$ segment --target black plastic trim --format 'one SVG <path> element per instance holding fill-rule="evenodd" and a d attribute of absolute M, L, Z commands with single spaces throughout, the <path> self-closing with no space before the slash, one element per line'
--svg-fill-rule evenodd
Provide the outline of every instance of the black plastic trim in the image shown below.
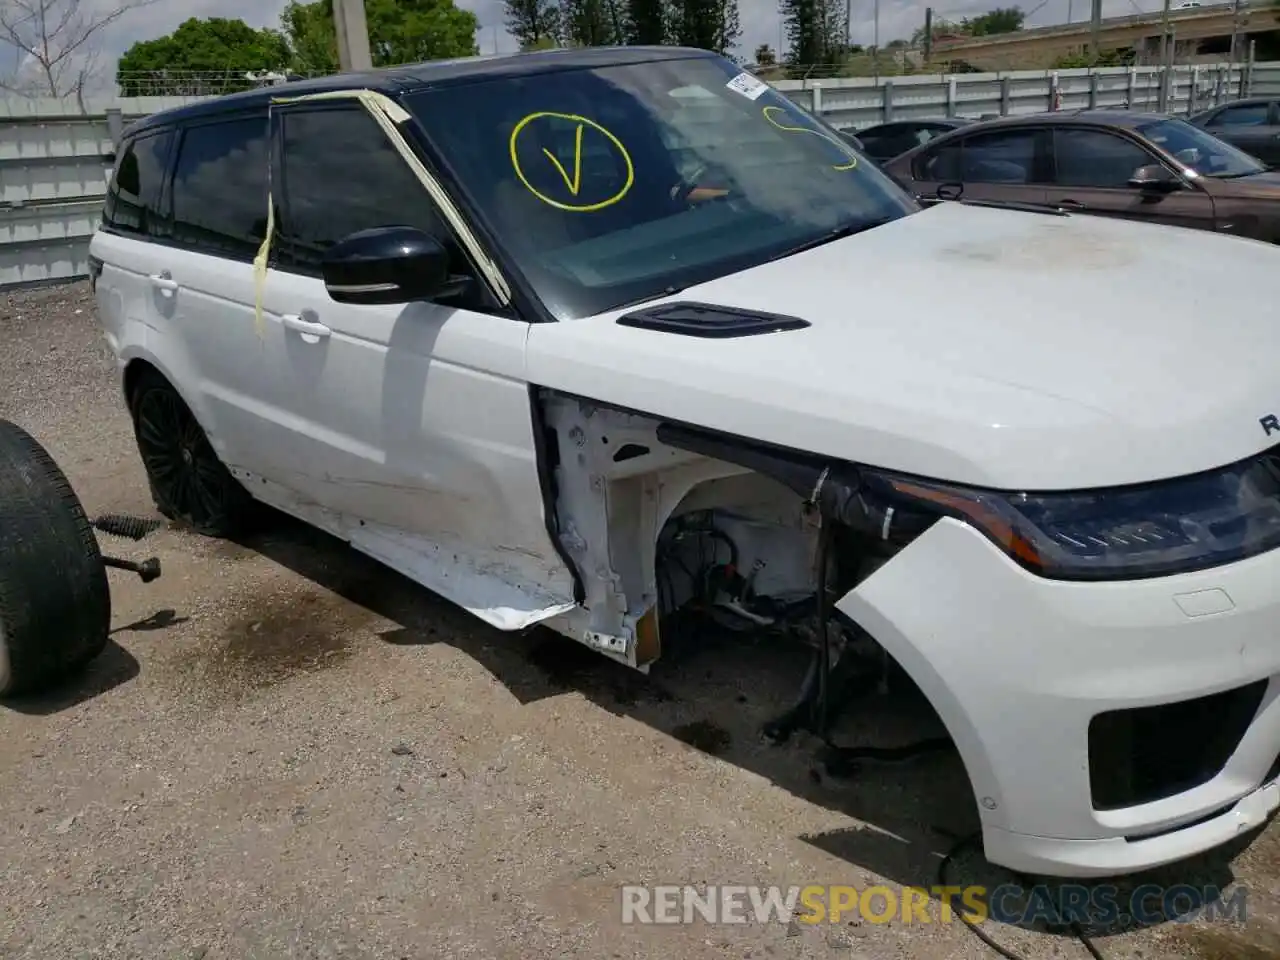
<path fill-rule="evenodd" d="M 539 387 L 530 383 L 529 392 L 536 465 L 543 502 L 545 527 L 555 550 L 573 576 L 574 586 L 574 602 L 580 605 L 585 603 L 586 595 L 583 577 L 577 565 L 565 548 L 561 540 L 556 506 L 558 497 L 554 473 L 559 457 L 559 450 L 546 419 Z"/>
<path fill-rule="evenodd" d="M 666 303 L 630 312 L 618 318 L 618 325 L 659 332 L 703 338 L 732 338 L 803 329 L 811 326 L 810 322 L 801 318 L 734 307 L 729 307 L 692 301 L 680 301 Z"/>

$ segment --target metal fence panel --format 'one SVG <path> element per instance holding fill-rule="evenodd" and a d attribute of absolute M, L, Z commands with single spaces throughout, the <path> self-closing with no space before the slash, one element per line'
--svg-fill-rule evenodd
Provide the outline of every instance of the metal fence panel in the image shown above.
<path fill-rule="evenodd" d="M 88 241 L 96 227 L 108 177 L 114 137 L 127 121 L 199 99 L 183 97 L 143 97 L 86 102 L 0 98 L 0 287 L 69 279 L 86 275 Z M 1161 101 L 1161 69 L 1116 67 L 1095 70 L 1019 71 L 1002 73 L 906 76 L 775 82 L 774 87 L 803 108 L 819 113 L 839 128 L 857 131 L 885 120 L 952 115 L 971 117 L 1036 113 L 1054 108 L 1123 107 L 1157 110 Z M 1280 95 L 1280 62 L 1251 65 L 1206 64 L 1174 67 L 1168 80 L 1168 111 L 1183 115 L 1243 95 Z"/>

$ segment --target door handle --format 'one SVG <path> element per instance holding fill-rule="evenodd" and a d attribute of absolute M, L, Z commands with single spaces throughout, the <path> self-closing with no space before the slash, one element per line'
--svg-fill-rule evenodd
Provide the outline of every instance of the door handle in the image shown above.
<path fill-rule="evenodd" d="M 331 332 L 330 328 L 322 323 L 305 320 L 299 315 L 282 315 L 282 322 L 285 328 L 304 335 L 323 339 L 329 337 Z"/>
<path fill-rule="evenodd" d="M 1085 204 L 1072 199 L 1063 199 L 1056 202 L 1056 206 L 1065 210 L 1081 210 L 1085 209 Z"/>
<path fill-rule="evenodd" d="M 179 288 L 179 283 L 173 279 L 169 271 L 165 270 L 157 274 L 150 275 L 149 280 L 154 288 L 166 292 L 176 292 Z"/>

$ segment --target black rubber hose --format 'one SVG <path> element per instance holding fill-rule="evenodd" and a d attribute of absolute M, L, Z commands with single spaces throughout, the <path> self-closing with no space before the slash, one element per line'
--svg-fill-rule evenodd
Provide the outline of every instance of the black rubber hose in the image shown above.
<path fill-rule="evenodd" d="M 965 850 L 978 847 L 981 833 L 975 832 L 957 841 L 939 863 L 937 874 L 937 885 L 942 888 L 948 887 L 947 869 L 952 860 Z M 957 915 L 969 930 L 994 952 L 1007 960 L 1028 960 L 1025 957 L 998 943 L 962 912 L 957 911 Z M 1072 921 L 1068 926 L 1076 937 L 1095 960 L 1107 960 L 1076 921 Z"/>

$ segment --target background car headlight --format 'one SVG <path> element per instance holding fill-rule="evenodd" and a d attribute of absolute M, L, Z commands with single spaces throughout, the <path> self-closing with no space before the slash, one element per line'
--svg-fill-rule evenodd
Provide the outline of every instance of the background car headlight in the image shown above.
<path fill-rule="evenodd" d="M 1016 493 L 982 490 L 880 472 L 864 472 L 864 481 L 883 498 L 915 511 L 928 509 L 960 519 L 984 533 L 1022 566 L 1043 577 L 1066 580 L 1134 579 L 1192 571 L 1239 560 L 1280 546 L 1280 451 L 1280 447 L 1222 469 L 1156 483 L 1078 492 Z"/>

